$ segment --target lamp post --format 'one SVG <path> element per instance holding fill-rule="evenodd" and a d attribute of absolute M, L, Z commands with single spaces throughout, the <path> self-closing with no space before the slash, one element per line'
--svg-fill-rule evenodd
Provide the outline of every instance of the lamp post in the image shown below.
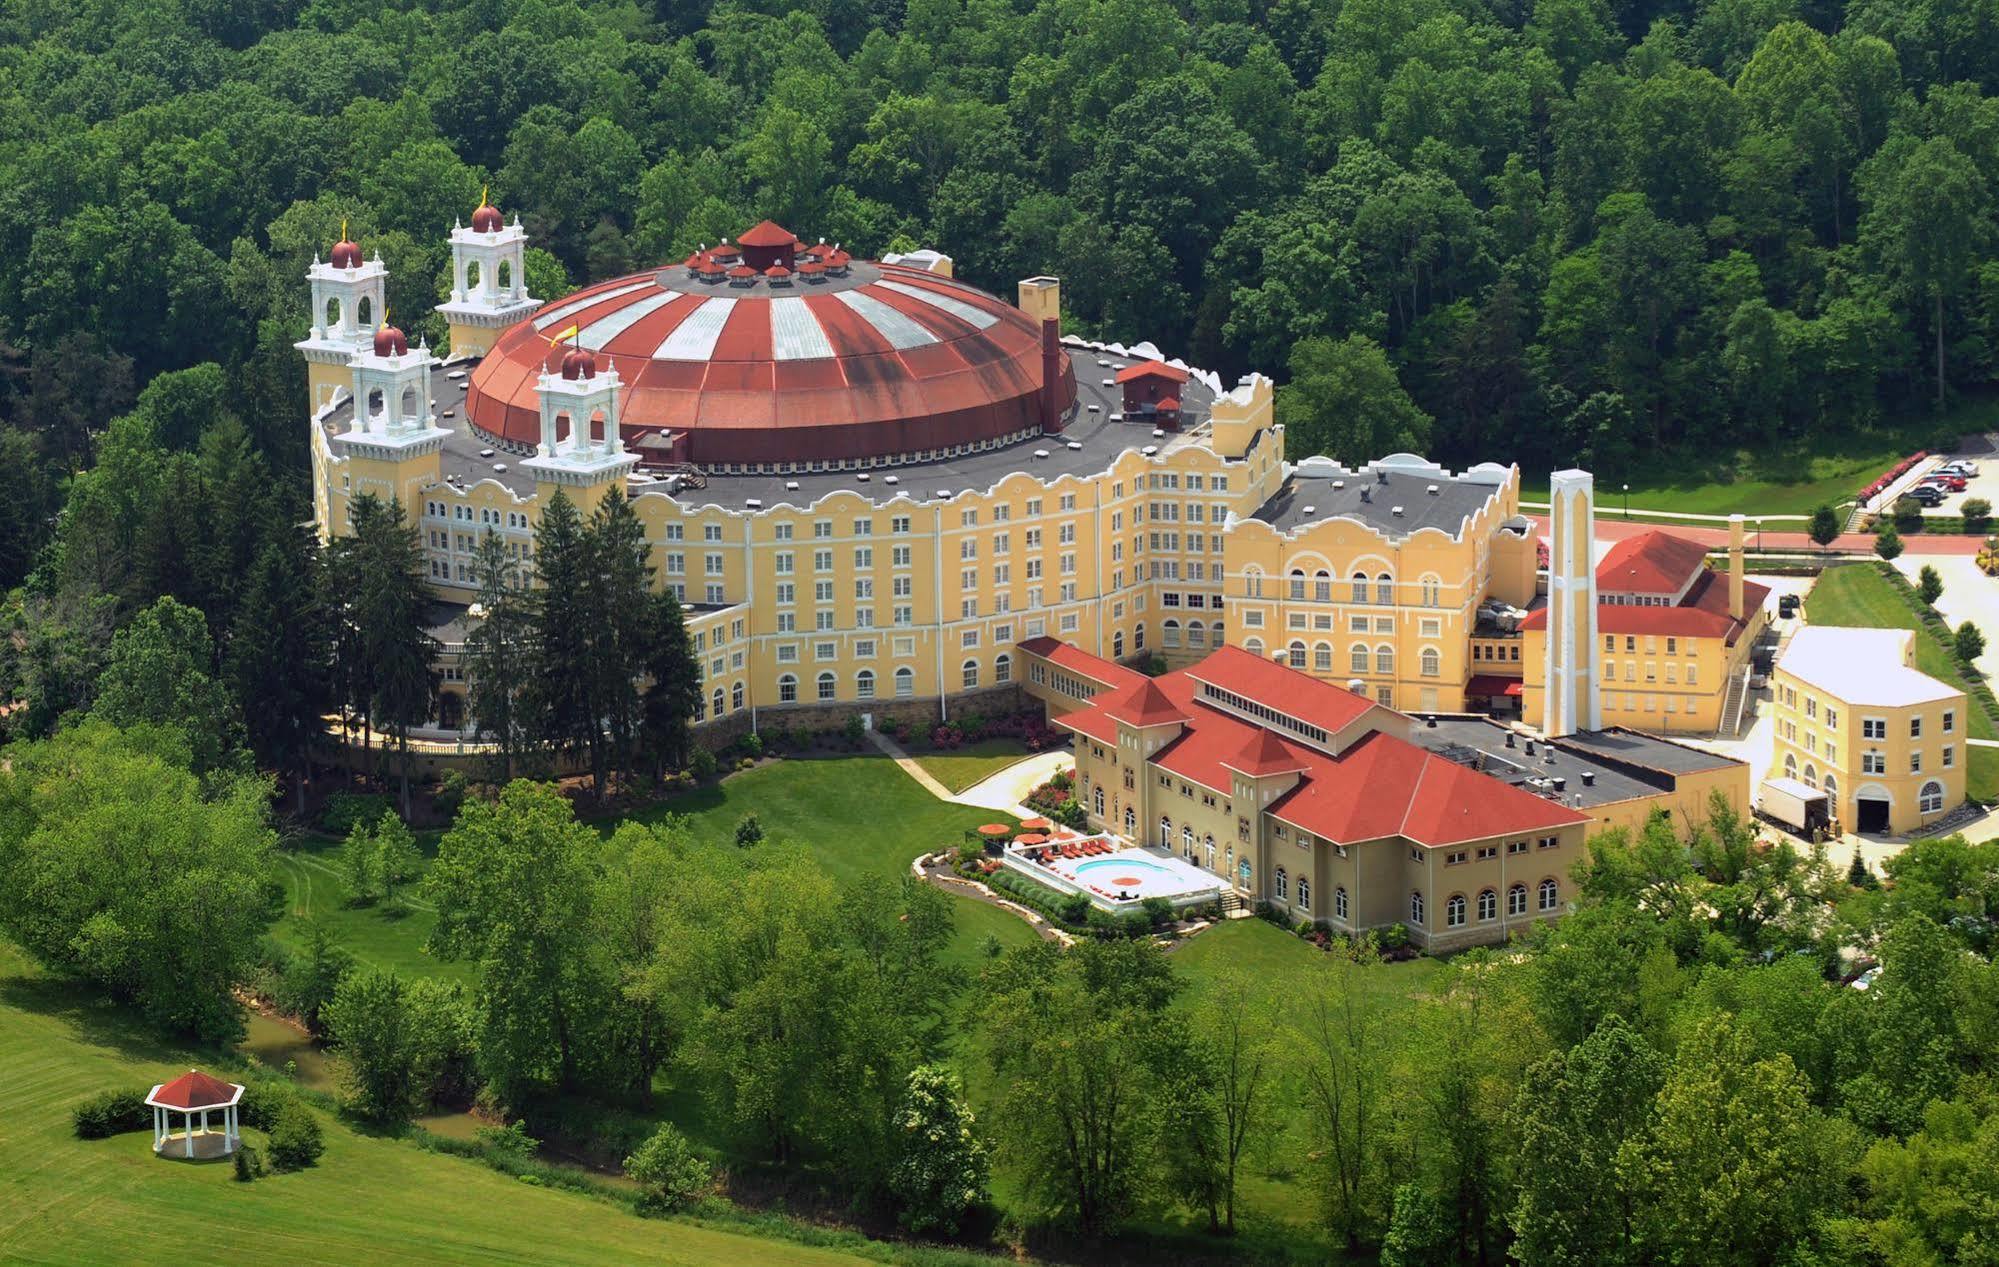
<path fill-rule="evenodd" d="M 1623 517 L 1628 523 L 1629 517 L 1628 499 L 1629 489 L 1628 482 L 1622 484 L 1622 489 Z"/>

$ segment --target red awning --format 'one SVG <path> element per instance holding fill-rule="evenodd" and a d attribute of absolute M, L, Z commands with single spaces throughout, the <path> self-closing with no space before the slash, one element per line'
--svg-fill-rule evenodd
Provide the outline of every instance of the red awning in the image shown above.
<path fill-rule="evenodd" d="M 1481 674 L 1471 676 L 1465 686 L 1465 695 L 1492 698 L 1521 696 L 1525 689 L 1521 679 Z"/>

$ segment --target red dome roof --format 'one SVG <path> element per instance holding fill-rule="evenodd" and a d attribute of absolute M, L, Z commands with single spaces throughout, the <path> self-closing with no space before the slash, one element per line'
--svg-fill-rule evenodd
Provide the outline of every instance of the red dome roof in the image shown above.
<path fill-rule="evenodd" d="M 563 356 L 560 366 L 561 377 L 570 380 L 594 378 L 597 371 L 595 358 L 589 351 L 578 348 L 572 348 Z"/>
<path fill-rule="evenodd" d="M 471 228 L 476 232 L 499 232 L 504 226 L 503 216 L 497 208 L 489 204 L 482 204 L 472 213 Z"/>
<path fill-rule="evenodd" d="M 329 259 L 332 267 L 344 269 L 359 267 L 363 261 L 362 254 L 358 244 L 350 240 L 344 239 L 333 246 Z"/>
<path fill-rule="evenodd" d="M 478 431 L 497 439 L 533 444 L 539 435 L 538 376 L 544 372 L 548 336 L 575 324 L 575 343 L 594 352 L 598 365 L 616 369 L 624 384 L 621 422 L 628 436 L 664 429 L 687 433 L 687 459 L 699 464 L 776 463 L 914 454 L 1028 432 L 1040 426 L 1041 332 L 1036 323 L 1008 303 L 959 281 L 913 268 L 853 262 L 850 274 L 798 289 L 738 273 L 727 287 L 671 269 L 605 281 L 557 302 L 504 333 L 468 379 L 465 417 Z M 1065 409 L 1076 398 L 1073 372 L 1065 355 L 1058 398 Z"/>
<path fill-rule="evenodd" d="M 407 353 L 408 345 L 404 332 L 393 326 L 385 325 L 375 331 L 373 338 L 373 349 L 376 356 L 400 356 Z"/>

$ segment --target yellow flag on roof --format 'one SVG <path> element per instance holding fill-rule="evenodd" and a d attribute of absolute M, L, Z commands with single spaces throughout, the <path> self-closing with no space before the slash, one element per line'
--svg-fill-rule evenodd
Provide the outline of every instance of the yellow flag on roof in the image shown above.
<path fill-rule="evenodd" d="M 484 185 L 482 190 L 479 207 L 485 207 L 488 203 L 489 185 Z"/>
<path fill-rule="evenodd" d="M 575 337 L 581 332 L 578 324 L 573 324 L 548 339 L 551 344 L 557 344 Z"/>

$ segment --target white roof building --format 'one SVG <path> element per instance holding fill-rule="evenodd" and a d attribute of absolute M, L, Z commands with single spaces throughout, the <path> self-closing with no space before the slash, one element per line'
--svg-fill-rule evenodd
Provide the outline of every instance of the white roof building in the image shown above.
<path fill-rule="evenodd" d="M 1849 704 L 1898 707 L 1945 700 L 1964 695 L 1961 690 L 1912 667 L 1915 632 L 1901 629 L 1859 628 L 1807 625 L 1795 633 L 1776 669 Z"/>

